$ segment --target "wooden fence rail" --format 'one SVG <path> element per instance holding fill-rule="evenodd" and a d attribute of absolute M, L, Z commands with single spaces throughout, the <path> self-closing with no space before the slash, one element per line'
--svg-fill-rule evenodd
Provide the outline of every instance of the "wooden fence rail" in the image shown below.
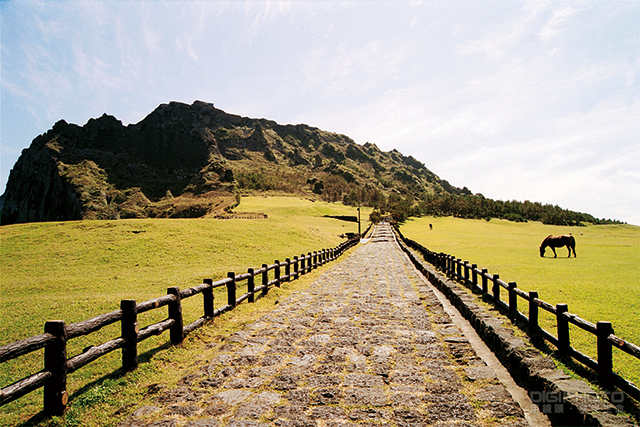
<path fill-rule="evenodd" d="M 519 325 L 525 325 L 530 337 L 544 339 L 552 343 L 562 356 L 569 356 L 596 372 L 600 383 L 606 387 L 615 386 L 635 399 L 640 401 L 640 389 L 636 385 L 613 372 L 612 349 L 616 348 L 640 360 L 640 347 L 615 335 L 611 322 L 601 321 L 594 324 L 568 311 L 568 304 L 558 304 L 554 306 L 540 299 L 537 291 L 526 292 L 518 288 L 516 282 L 506 282 L 500 279 L 498 274 L 491 274 L 485 269 L 481 269 L 476 265 L 447 254 L 433 252 L 416 242 L 403 236 L 396 227 L 396 232 L 405 245 L 418 252 L 424 259 L 452 279 L 458 281 L 475 293 L 483 295 L 483 299 L 490 301 L 502 310 Z M 572 347 L 570 342 L 569 323 L 595 336 L 597 341 L 597 359 L 594 359 Z M 556 336 L 540 327 L 539 322 L 539 308 L 556 316 Z M 518 310 L 518 298 L 526 299 L 529 312 L 528 317 Z M 507 291 L 507 301 L 501 300 L 501 288 Z"/>
<path fill-rule="evenodd" d="M 272 286 L 280 287 L 282 282 L 294 280 L 316 268 L 339 257 L 349 248 L 357 244 L 360 239 L 357 235 L 334 248 L 302 254 L 282 262 L 277 260 L 271 265 L 263 264 L 260 269 L 249 268 L 246 273 L 229 272 L 226 278 L 216 281 L 204 279 L 202 284 L 186 289 L 171 287 L 167 289 L 167 295 L 139 303 L 134 300 L 122 300 L 119 309 L 79 322 L 67 325 L 63 320 L 46 321 L 43 334 L 17 341 L 0 347 L 0 364 L 44 348 L 44 369 L 5 387 L 0 390 L 0 406 L 15 400 L 44 386 L 44 414 L 49 415 L 61 415 L 67 406 L 68 398 L 66 387 L 68 375 L 95 360 L 115 350 L 122 349 L 122 367 L 126 370 L 134 370 L 138 365 L 137 344 L 152 336 L 161 334 L 169 329 L 171 344 L 180 344 L 187 334 L 223 313 L 232 309 L 243 301 L 254 302 L 256 293 L 265 296 Z M 121 335 L 105 343 L 87 348 L 80 354 L 67 359 L 67 342 L 72 339 L 90 334 L 116 322 L 121 323 Z M 188 325 L 183 325 L 182 300 L 198 295 L 203 295 L 203 316 Z M 167 306 L 168 318 L 140 329 L 137 319 L 138 314 Z M 227 287 L 227 300 L 224 306 L 214 308 L 214 288 Z M 247 285 L 247 292 L 237 298 L 238 284 L 245 281 Z M 256 277 L 262 278 L 258 287 L 255 282 Z M 273 272 L 273 279 L 269 281 L 269 272 Z"/>

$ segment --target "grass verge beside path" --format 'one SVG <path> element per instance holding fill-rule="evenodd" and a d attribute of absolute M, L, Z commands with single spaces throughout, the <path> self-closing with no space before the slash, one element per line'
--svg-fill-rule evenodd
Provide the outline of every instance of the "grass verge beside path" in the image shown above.
<path fill-rule="evenodd" d="M 203 278 L 222 279 L 230 270 L 242 274 L 248 268 L 308 252 L 336 246 L 344 240 L 338 236 L 347 232 L 357 232 L 357 224 L 323 217 L 323 215 L 356 215 L 355 208 L 290 197 L 244 197 L 237 211 L 266 212 L 269 218 L 258 220 L 172 219 L 152 219 L 105 221 L 83 221 L 19 224 L 0 227 L 0 287 L 3 293 L 0 302 L 0 345 L 42 333 L 45 320 L 62 319 L 69 324 L 117 309 L 121 299 L 134 299 L 139 302 L 165 295 L 167 287 L 177 286 L 183 289 L 201 284 Z M 117 370 L 120 365 L 120 351 L 116 351 L 69 375 L 68 389 L 71 395 L 92 382 Z M 0 388 L 42 369 L 43 350 L 0 364 Z M 42 409 L 42 393 L 41 389 L 0 408 L 0 425 L 14 425 Z M 75 339 L 69 342 L 68 357 L 78 354 L 86 347 L 102 343 L 120 335 L 120 324 L 114 324 L 88 336 Z M 185 325 L 202 315 L 202 298 L 197 296 L 184 301 Z M 139 345 L 139 353 L 153 352 L 169 340 L 165 334 L 145 341 Z M 141 327 L 166 318 L 166 310 L 155 310 L 138 317 Z M 217 294 L 216 307 L 226 300 L 226 294 Z"/>
<path fill-rule="evenodd" d="M 501 279 L 507 282 L 514 281 L 525 291 L 538 291 L 539 298 L 551 304 L 566 303 L 570 311 L 591 322 L 611 321 L 615 334 L 640 346 L 640 245 L 640 227 L 628 225 L 604 225 L 580 227 L 565 227 L 545 225 L 537 222 L 517 223 L 501 220 L 469 220 L 450 217 L 425 217 L 408 221 L 400 227 L 403 234 L 435 252 L 443 252 L 487 269 L 492 274 L 499 274 Z M 572 233 L 576 240 L 576 258 L 567 258 L 567 248 L 556 249 L 559 258 L 554 258 L 550 248 L 543 259 L 539 255 L 539 247 L 545 236 Z M 614 348 L 614 371 L 640 386 L 640 361 Z M 595 336 L 570 325 L 571 345 L 595 359 L 597 354 Z M 541 309 L 540 314 L 541 326 L 555 335 L 555 317 Z M 528 315 L 524 300 L 520 300 L 519 309 Z"/>
<path fill-rule="evenodd" d="M 175 387 L 180 379 L 189 374 L 215 356 L 217 347 L 224 339 L 270 311 L 282 300 L 297 291 L 305 289 L 323 273 L 326 268 L 331 268 L 332 264 L 327 264 L 295 281 L 283 284 L 281 288 L 273 288 L 266 297 L 259 297 L 254 304 L 241 304 L 234 310 L 224 314 L 205 326 L 188 335 L 184 342 L 177 346 L 166 345 L 141 354 L 141 363 L 138 369 L 129 373 L 118 371 L 95 381 L 71 397 L 69 408 L 64 417 L 55 417 L 49 420 L 35 417 L 27 425 L 42 427 L 70 427 L 74 426 L 99 427 L 116 425 L 135 409 L 147 405 L 155 405 L 154 398 L 158 395 L 150 390 L 166 387 Z M 338 262 L 350 255 L 351 249 Z"/>

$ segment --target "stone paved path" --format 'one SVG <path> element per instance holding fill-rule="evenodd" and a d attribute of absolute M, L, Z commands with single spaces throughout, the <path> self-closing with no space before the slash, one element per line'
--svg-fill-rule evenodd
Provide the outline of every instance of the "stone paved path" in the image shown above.
<path fill-rule="evenodd" d="M 155 406 L 145 406 L 134 411 L 120 426 L 255 427 L 280 426 L 492 426 L 497 425 L 528 426 L 522 411 L 453 324 L 433 293 L 399 248 L 388 225 L 379 225 L 369 243 L 359 246 L 351 256 L 327 267 L 327 271 L 306 290 L 295 293 L 269 313 L 226 340 L 215 358 L 182 379 L 176 388 L 156 388 Z"/>

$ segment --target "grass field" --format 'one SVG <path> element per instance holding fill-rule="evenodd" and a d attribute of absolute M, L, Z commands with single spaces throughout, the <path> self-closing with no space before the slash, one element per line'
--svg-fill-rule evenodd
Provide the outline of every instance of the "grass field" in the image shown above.
<path fill-rule="evenodd" d="M 134 299 L 140 302 L 166 294 L 167 287 L 174 286 L 185 288 L 200 284 L 203 278 L 224 279 L 228 271 L 245 272 L 247 267 L 255 267 L 311 251 L 335 246 L 344 240 L 338 235 L 348 232 L 357 232 L 357 224 L 323 217 L 323 215 L 356 215 L 355 208 L 290 197 L 244 197 L 237 211 L 262 212 L 268 215 L 267 220 L 151 219 L 108 221 L 84 221 L 20 224 L 0 227 L 0 287 L 2 294 L 0 301 L 0 345 L 42 333 L 45 320 L 62 319 L 69 324 L 117 309 L 121 299 Z M 120 363 L 120 352 L 116 351 L 70 375 L 68 390 L 72 393 L 116 370 Z M 4 386 L 42 369 L 42 350 L 0 365 L 0 386 Z M 42 404 L 41 390 L 0 408 L 0 425 L 14 425 L 39 411 Z M 68 358 L 80 352 L 84 347 L 101 343 L 120 335 L 119 325 L 115 324 L 89 336 L 71 340 Z M 195 297 L 184 301 L 185 324 L 202 315 L 201 298 Z M 165 335 L 142 342 L 139 352 L 153 352 L 169 340 Z M 163 309 L 141 315 L 139 322 L 143 326 L 167 317 Z M 215 301 L 226 301 L 226 296 L 218 295 Z M 368 212 L 362 211 L 362 218 L 368 218 Z"/>
<path fill-rule="evenodd" d="M 498 275 L 506 282 L 515 281 L 524 291 L 538 291 L 539 298 L 551 304 L 566 303 L 570 311 L 591 322 L 610 321 L 617 335 L 640 346 L 640 227 L 628 225 L 604 225 L 581 227 L 565 227 L 544 225 L 538 222 L 518 223 L 501 220 L 466 220 L 449 217 L 409 219 L 401 228 L 403 234 L 433 251 L 446 253 L 488 269 L 489 273 Z M 549 248 L 544 258 L 539 257 L 539 245 L 548 234 L 573 234 L 576 240 L 576 258 L 567 258 L 567 248 L 556 249 L 557 259 Z M 614 349 L 614 370 L 640 386 L 640 361 Z M 595 337 L 571 325 L 570 332 L 572 346 L 594 358 L 597 354 Z M 540 309 L 540 324 L 555 335 L 555 317 Z M 518 307 L 527 314 L 527 307 L 522 299 Z"/>

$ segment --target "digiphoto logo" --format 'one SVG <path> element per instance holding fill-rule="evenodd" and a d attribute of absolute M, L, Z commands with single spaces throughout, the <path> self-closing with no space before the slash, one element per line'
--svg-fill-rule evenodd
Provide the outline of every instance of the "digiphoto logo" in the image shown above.
<path fill-rule="evenodd" d="M 565 408 L 567 393 L 562 391 L 558 392 L 529 391 L 530 400 L 539 407 L 542 413 L 547 414 L 561 414 L 565 412 Z M 605 391 L 609 400 L 619 411 L 623 411 L 624 407 L 624 393 L 619 391 Z"/>
<path fill-rule="evenodd" d="M 539 407 L 542 413 L 547 414 L 559 414 L 564 413 L 565 407 L 565 403 L 567 395 L 566 392 L 554 392 L 530 391 L 529 394 L 531 401 Z"/>
<path fill-rule="evenodd" d="M 623 411 L 624 407 L 623 402 L 624 404 L 624 398 L 625 396 L 623 392 L 619 391 L 605 391 L 610 402 L 614 405 L 615 405 L 618 411 Z"/>

